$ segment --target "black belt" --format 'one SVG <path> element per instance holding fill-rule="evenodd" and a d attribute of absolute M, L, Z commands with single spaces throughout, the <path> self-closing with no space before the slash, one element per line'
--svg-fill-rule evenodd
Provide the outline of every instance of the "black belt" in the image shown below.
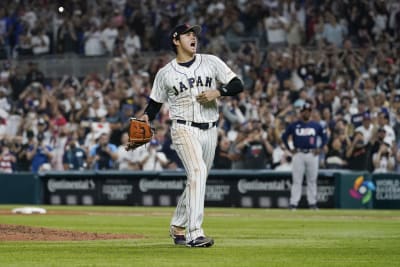
<path fill-rule="evenodd" d="M 309 153 L 314 151 L 316 149 L 302 149 L 298 148 L 297 147 L 296 152 Z"/>
<path fill-rule="evenodd" d="M 177 123 L 182 124 L 199 128 L 199 129 L 206 130 L 216 126 L 217 125 L 217 121 L 208 123 L 198 123 L 189 121 L 181 120 L 176 120 Z"/>

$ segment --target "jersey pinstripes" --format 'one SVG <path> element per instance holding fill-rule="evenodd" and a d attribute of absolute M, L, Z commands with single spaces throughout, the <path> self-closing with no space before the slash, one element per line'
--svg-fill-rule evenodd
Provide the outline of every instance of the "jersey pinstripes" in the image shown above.
<path fill-rule="evenodd" d="M 227 84 L 236 75 L 225 63 L 216 56 L 205 54 L 197 54 L 195 61 L 190 67 L 185 67 L 178 64 L 175 59 L 170 62 L 159 71 L 156 76 L 153 85 L 152 91 L 150 96 L 155 102 L 164 103 L 168 102 L 171 120 L 178 119 L 197 122 L 212 122 L 218 120 L 218 109 L 217 102 L 214 101 L 206 105 L 202 105 L 196 101 L 196 96 L 203 91 L 208 90 L 216 89 L 219 83 Z"/>
<path fill-rule="evenodd" d="M 187 227 L 187 239 L 191 240 L 204 235 L 203 229 L 201 227 L 204 215 L 204 200 L 207 176 L 211 168 L 217 142 L 217 128 L 215 127 L 208 130 L 201 130 L 197 128 L 180 124 L 174 123 L 171 129 L 171 136 L 174 141 L 174 145 L 179 157 L 181 158 L 187 175 L 187 185 L 180 199 L 171 222 L 172 225 L 183 226 Z"/>

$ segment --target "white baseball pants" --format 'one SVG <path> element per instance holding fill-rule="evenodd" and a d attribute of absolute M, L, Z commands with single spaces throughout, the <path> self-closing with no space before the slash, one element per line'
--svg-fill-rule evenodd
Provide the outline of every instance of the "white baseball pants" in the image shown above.
<path fill-rule="evenodd" d="M 202 226 L 204 214 L 204 208 L 206 181 L 213 162 L 217 143 L 217 128 L 213 127 L 207 130 L 202 130 L 198 128 L 173 122 L 171 129 L 171 136 L 174 147 L 184 166 L 187 177 L 186 187 L 179 200 L 171 221 L 171 225 L 182 227 L 186 227 L 186 239 L 188 243 L 200 236 L 205 236 Z"/>
<path fill-rule="evenodd" d="M 292 164 L 292 182 L 290 202 L 291 205 L 297 206 L 301 198 L 302 190 L 302 186 L 304 175 L 306 176 L 307 186 L 307 200 L 309 205 L 315 205 L 317 202 L 317 182 L 319 163 L 319 157 L 313 153 L 307 153 L 299 152 L 294 154 Z"/>

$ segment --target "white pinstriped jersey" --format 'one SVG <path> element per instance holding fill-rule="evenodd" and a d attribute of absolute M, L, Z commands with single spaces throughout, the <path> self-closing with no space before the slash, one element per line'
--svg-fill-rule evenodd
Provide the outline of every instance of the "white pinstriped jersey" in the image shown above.
<path fill-rule="evenodd" d="M 196 101 L 196 96 L 203 91 L 217 89 L 217 82 L 227 84 L 233 78 L 237 76 L 223 61 L 214 55 L 204 54 L 196 54 L 195 60 L 191 66 L 187 67 L 179 65 L 175 59 L 170 62 L 159 70 L 155 78 L 150 96 L 155 101 L 161 103 L 169 102 L 170 120 L 184 120 L 201 123 L 208 122 L 213 122 L 218 120 L 218 108 L 216 100 L 203 105 Z"/>

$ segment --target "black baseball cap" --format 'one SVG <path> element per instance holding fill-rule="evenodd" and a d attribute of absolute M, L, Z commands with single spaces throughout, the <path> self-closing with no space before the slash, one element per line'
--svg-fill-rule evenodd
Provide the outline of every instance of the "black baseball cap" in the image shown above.
<path fill-rule="evenodd" d="M 177 25 L 172 31 L 170 37 L 171 40 L 176 39 L 179 35 L 192 31 L 196 33 L 196 35 L 199 35 L 201 32 L 201 26 L 198 25 L 182 24 L 181 25 Z"/>
<path fill-rule="evenodd" d="M 307 101 L 306 102 L 305 101 L 301 107 L 301 111 L 309 110 L 310 112 L 312 109 L 312 103 Z"/>

